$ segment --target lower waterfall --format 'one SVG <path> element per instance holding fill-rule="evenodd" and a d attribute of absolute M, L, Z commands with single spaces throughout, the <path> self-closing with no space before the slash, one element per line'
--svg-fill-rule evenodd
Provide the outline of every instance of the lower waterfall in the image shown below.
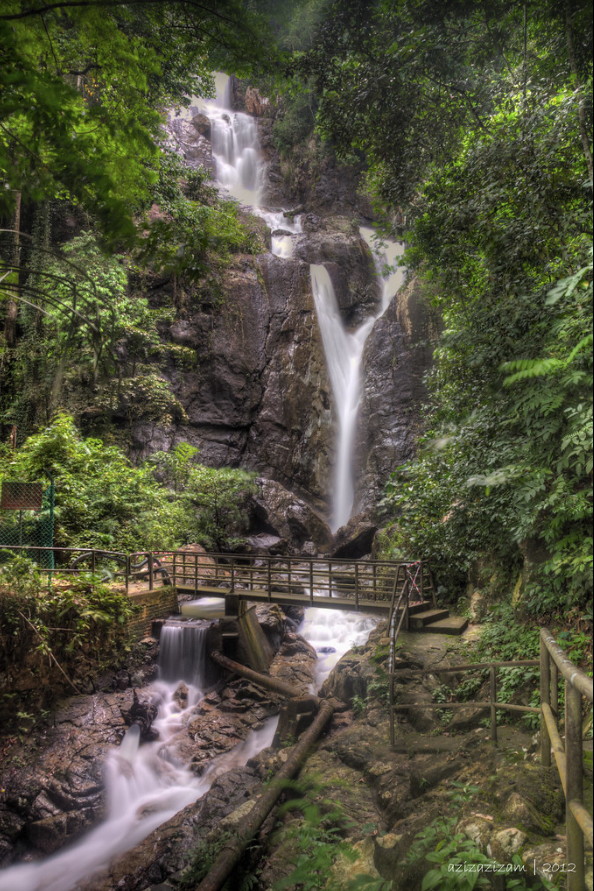
<path fill-rule="evenodd" d="M 234 767 L 242 766 L 258 752 L 272 744 L 278 721 L 277 717 L 269 718 L 262 728 L 251 733 L 248 738 L 228 752 L 215 758 L 202 776 L 198 777 L 181 763 L 176 752 L 176 736 L 185 726 L 184 720 L 191 710 L 191 706 L 183 710 L 174 696 L 181 676 L 170 681 L 160 680 L 151 685 L 151 699 L 158 707 L 158 715 L 152 726 L 160 733 L 157 741 L 140 745 L 139 727 L 133 726 L 128 729 L 119 747 L 111 749 L 105 762 L 106 818 L 81 839 L 46 859 L 14 866 L 0 872 L 0 891 L 70 891 L 79 881 L 108 866 L 112 859 L 137 845 L 160 825 L 206 793 L 218 775 Z M 179 644 L 198 653 L 198 665 L 204 665 L 198 650 L 200 640 L 204 643 L 204 633 L 201 628 L 188 629 L 195 641 L 187 641 L 187 635 L 175 633 L 180 629 L 168 630 L 165 635 L 166 650 L 161 669 L 166 676 L 180 674 L 175 668 L 175 648 Z M 196 687 L 188 701 L 197 702 L 203 691 Z M 201 669 L 192 669 L 186 680 L 199 679 Z"/>
<path fill-rule="evenodd" d="M 159 678 L 168 683 L 184 681 L 202 693 L 212 684 L 212 677 L 216 677 L 213 664 L 209 658 L 206 646 L 206 637 L 210 626 L 204 622 L 198 625 L 191 622 L 171 621 L 162 626 L 160 638 L 159 663 Z"/>

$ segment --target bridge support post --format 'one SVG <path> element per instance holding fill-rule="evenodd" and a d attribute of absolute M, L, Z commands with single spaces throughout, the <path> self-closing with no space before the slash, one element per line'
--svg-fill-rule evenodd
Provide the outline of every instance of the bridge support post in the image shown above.
<path fill-rule="evenodd" d="M 239 612 L 239 597 L 232 592 L 225 595 L 225 616 L 238 616 Z"/>

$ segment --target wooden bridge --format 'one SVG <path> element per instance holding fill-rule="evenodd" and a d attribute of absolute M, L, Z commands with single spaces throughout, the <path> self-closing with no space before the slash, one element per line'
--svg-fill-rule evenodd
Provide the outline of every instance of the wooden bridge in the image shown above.
<path fill-rule="evenodd" d="M 405 611 L 404 628 L 411 630 L 458 634 L 466 628 L 466 620 L 450 616 L 447 609 L 438 608 L 431 571 L 424 561 L 403 562 L 236 554 L 209 553 L 188 548 L 175 551 L 146 551 L 129 554 L 93 549 L 52 548 L 56 568 L 47 570 L 50 576 L 88 571 L 114 583 L 130 594 L 140 594 L 167 585 L 173 585 L 179 594 L 194 599 L 216 597 L 225 599 L 225 611 L 229 614 L 237 612 L 237 604 L 242 601 L 273 603 L 283 606 L 317 607 L 388 615 L 398 602 L 400 611 Z M 11 551 L 22 551 L 43 564 L 38 552 L 50 549 L 12 546 Z"/>

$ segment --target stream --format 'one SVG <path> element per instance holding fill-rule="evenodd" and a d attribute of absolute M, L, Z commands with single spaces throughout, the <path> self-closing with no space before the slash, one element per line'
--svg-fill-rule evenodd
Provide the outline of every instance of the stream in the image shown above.
<path fill-rule="evenodd" d="M 163 629 L 165 636 L 160 656 L 160 679 L 149 687 L 151 699 L 158 707 L 158 715 L 152 726 L 160 733 L 158 741 L 140 744 L 139 728 L 135 726 L 128 729 L 120 745 L 110 751 L 105 763 L 106 818 L 80 840 L 46 859 L 14 866 L 0 872 L 0 891 L 69 891 L 82 879 L 107 866 L 113 858 L 135 847 L 155 829 L 206 793 L 218 775 L 236 767 L 240 767 L 261 750 L 271 745 L 278 721 L 277 717 L 269 718 L 261 729 L 253 731 L 246 740 L 212 761 L 202 776 L 198 777 L 180 761 L 175 748 L 176 738 L 204 692 L 200 685 L 205 665 L 204 635 L 199 632 L 208 625 L 184 629 L 179 623 Z M 299 632 L 318 651 L 318 666 L 313 687 L 316 692 L 339 659 L 353 646 L 363 644 L 378 621 L 374 616 L 315 608 L 307 609 Z M 181 708 L 175 694 L 181 681 L 188 683 L 188 708 Z"/>

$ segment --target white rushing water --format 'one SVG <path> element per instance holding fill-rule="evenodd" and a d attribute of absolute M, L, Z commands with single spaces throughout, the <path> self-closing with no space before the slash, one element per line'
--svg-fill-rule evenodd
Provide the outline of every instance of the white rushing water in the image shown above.
<path fill-rule="evenodd" d="M 374 316 L 370 316 L 355 332 L 349 332 L 344 324 L 329 273 L 324 266 L 315 264 L 310 267 L 312 288 L 336 410 L 338 424 L 334 482 L 332 497 L 333 507 L 330 528 L 334 532 L 347 523 L 352 514 L 355 492 L 354 448 L 358 413 L 361 397 L 361 366 L 366 341 L 375 323 L 385 312 L 396 292 L 403 282 L 404 272 L 402 268 L 392 268 L 403 251 L 403 245 L 393 242 L 380 243 L 374 239 L 374 230 L 360 227 L 361 236 L 371 248 L 382 289 L 382 299 L 379 312 Z"/>
<path fill-rule="evenodd" d="M 106 818 L 82 839 L 44 860 L 15 866 L 0 872 L 0 891 L 68 891 L 82 879 L 107 866 L 113 858 L 134 847 L 162 823 L 172 818 L 178 811 L 197 800 L 208 790 L 218 775 L 234 767 L 242 766 L 259 751 L 272 743 L 278 721 L 277 717 L 269 719 L 260 730 L 255 731 L 240 745 L 213 760 L 203 775 L 198 777 L 179 761 L 176 752 L 176 737 L 184 728 L 192 709 L 182 709 L 173 697 L 179 683 L 160 681 L 152 685 L 153 701 L 158 704 L 159 714 L 152 726 L 160 732 L 158 741 L 140 745 L 138 727 L 130 727 L 120 745 L 109 752 L 105 766 Z M 188 702 L 199 701 L 201 692 L 189 690 Z"/>
<path fill-rule="evenodd" d="M 216 96 L 212 101 L 193 96 L 189 107 L 170 119 L 170 126 L 181 148 L 184 144 L 179 122 L 190 122 L 196 114 L 201 113 L 208 117 L 211 129 L 210 136 L 216 181 L 221 190 L 249 208 L 266 222 L 271 232 L 271 252 L 280 258 L 289 259 L 293 254 L 293 236 L 302 233 L 300 219 L 281 209 L 270 209 L 263 204 L 265 197 L 264 177 L 266 166 L 263 160 L 259 140 L 257 119 L 249 115 L 232 110 L 231 105 L 230 77 L 223 73 L 215 73 Z"/>
<path fill-rule="evenodd" d="M 357 612 L 311 607 L 305 610 L 303 622 L 299 628 L 299 632 L 317 652 L 318 656 L 312 692 L 317 692 L 339 660 L 353 647 L 365 644 L 371 632 L 380 621 L 377 617 Z"/>

